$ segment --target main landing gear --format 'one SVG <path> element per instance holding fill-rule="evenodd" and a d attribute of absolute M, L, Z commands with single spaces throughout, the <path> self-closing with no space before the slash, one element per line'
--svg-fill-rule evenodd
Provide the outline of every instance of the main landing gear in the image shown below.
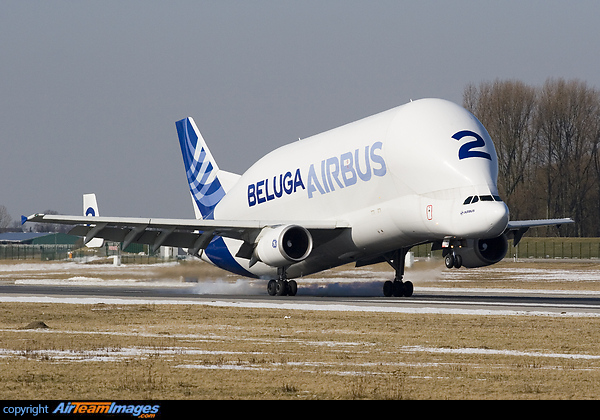
<path fill-rule="evenodd" d="M 285 267 L 278 267 L 278 280 L 271 280 L 268 282 L 267 289 L 269 296 L 295 296 L 297 292 L 297 282 L 294 280 L 287 280 L 286 275 L 286 271 Z"/>
<path fill-rule="evenodd" d="M 392 253 L 385 256 L 386 261 L 395 269 L 395 276 L 394 281 L 386 281 L 383 286 L 383 290 L 384 296 L 389 297 L 393 296 L 396 297 L 410 297 L 413 293 L 413 284 L 409 281 L 403 282 L 402 279 L 404 274 L 405 258 L 409 248 L 404 248 L 397 250 Z"/>
<path fill-rule="evenodd" d="M 409 297 L 413 295 L 413 283 L 409 281 L 404 282 L 403 279 L 406 253 L 410 249 L 404 248 L 385 255 L 385 259 L 395 271 L 395 276 L 394 281 L 386 281 L 383 286 L 383 292 L 385 297 Z M 286 271 L 286 267 L 280 267 L 278 270 L 278 279 L 269 281 L 267 287 L 268 294 L 271 296 L 295 296 L 297 292 L 297 284 L 295 280 L 287 280 Z"/>

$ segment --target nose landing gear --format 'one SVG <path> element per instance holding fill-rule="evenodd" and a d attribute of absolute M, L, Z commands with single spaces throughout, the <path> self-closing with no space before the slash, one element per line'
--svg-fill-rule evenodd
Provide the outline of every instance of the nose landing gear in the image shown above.
<path fill-rule="evenodd" d="M 462 265 L 462 259 L 461 255 L 456 254 L 453 252 L 449 252 L 445 255 L 444 259 L 445 265 L 448 268 L 460 268 Z"/>

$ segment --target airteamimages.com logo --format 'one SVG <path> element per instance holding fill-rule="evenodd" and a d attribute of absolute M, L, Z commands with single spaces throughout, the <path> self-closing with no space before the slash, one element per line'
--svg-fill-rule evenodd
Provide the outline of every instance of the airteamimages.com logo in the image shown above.
<path fill-rule="evenodd" d="M 138 418 L 155 418 L 160 410 L 160 404 L 129 404 L 113 402 L 61 402 L 52 412 L 52 414 L 129 414 Z"/>
<path fill-rule="evenodd" d="M 151 403 L 141 404 L 137 402 L 95 401 L 83 401 L 77 402 L 67 401 L 63 402 L 51 401 L 53 402 L 45 401 L 44 403 L 30 404 L 2 404 L 2 413 L 0 417 L 6 417 L 10 416 L 19 417 L 46 417 L 79 416 L 84 415 L 98 418 L 108 414 L 112 418 L 119 415 L 142 419 L 151 418 L 157 418 L 161 413 L 162 404 Z"/>

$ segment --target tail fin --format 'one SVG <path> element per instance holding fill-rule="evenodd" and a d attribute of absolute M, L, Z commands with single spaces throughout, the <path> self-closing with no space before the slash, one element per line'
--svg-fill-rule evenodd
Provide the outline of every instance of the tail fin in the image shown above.
<path fill-rule="evenodd" d="M 226 194 L 231 184 L 236 182 L 239 176 L 219 169 L 196 125 L 192 118 L 186 118 L 176 122 L 177 130 L 190 191 L 197 218 L 212 219 L 214 208 Z"/>
<path fill-rule="evenodd" d="M 99 216 L 98 206 L 97 203 L 96 196 L 93 192 L 92 194 L 83 194 L 83 216 Z M 104 240 L 101 238 L 94 238 L 85 245 L 88 247 L 93 248 L 97 248 L 103 246 Z"/>

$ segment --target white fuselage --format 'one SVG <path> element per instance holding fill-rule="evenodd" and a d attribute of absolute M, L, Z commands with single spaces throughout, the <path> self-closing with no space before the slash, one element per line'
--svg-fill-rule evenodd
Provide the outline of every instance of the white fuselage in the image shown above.
<path fill-rule="evenodd" d="M 328 268 L 424 242 L 452 238 L 492 238 L 502 234 L 508 224 L 508 209 L 504 202 L 492 200 L 463 205 L 467 196 L 497 197 L 497 158 L 493 144 L 486 130 L 474 116 L 458 105 L 439 99 L 422 99 L 281 147 L 266 155 L 247 170 L 214 209 L 214 219 L 333 221 L 343 222 L 350 227 L 333 240 L 313 250 L 308 258 L 289 267 L 286 272 L 290 278 L 309 274 Z M 278 270 L 260 262 L 250 267 L 248 259 L 231 257 L 245 270 L 255 276 L 276 278 Z M 228 250 L 233 257 L 243 242 L 225 238 Z M 205 258 L 220 266 L 207 249 Z"/>

